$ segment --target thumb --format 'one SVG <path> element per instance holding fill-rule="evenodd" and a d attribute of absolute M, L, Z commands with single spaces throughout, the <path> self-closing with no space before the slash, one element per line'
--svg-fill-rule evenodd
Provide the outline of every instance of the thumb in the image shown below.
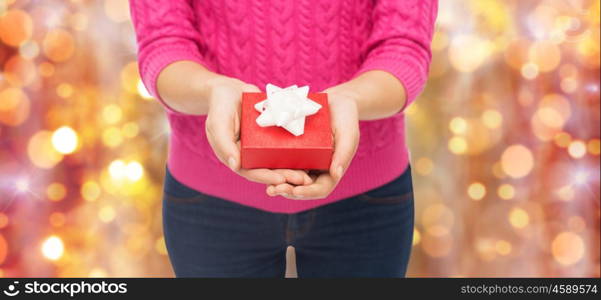
<path fill-rule="evenodd" d="M 256 86 L 255 85 L 246 83 L 242 87 L 242 92 L 251 93 L 258 93 L 262 91 Z"/>

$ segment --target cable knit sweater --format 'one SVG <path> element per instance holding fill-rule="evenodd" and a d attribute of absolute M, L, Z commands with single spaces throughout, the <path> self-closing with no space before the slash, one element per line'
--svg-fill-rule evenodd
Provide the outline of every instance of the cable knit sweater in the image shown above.
<path fill-rule="evenodd" d="M 206 116 L 196 116 L 180 113 L 167 106 L 157 93 L 156 82 L 160 71 L 173 62 L 185 60 L 197 62 L 212 71 L 250 83 L 262 88 L 269 82 L 279 86 L 298 85 L 309 85 L 312 92 L 317 92 L 346 81 L 368 70 L 384 70 L 398 78 L 406 90 L 408 104 L 414 100 L 425 84 L 431 57 L 430 46 L 437 9 L 437 0 L 203 0 L 130 0 L 131 13 L 139 48 L 139 70 L 145 86 L 165 106 L 171 130 L 167 165 L 174 177 L 186 185 L 204 193 L 270 212 L 297 213 L 365 192 L 389 182 L 404 171 L 408 165 L 408 151 L 405 143 L 403 110 L 392 117 L 374 121 L 360 121 L 361 136 L 358 150 L 350 166 L 336 188 L 327 198 L 318 200 L 293 200 L 265 195 L 266 185 L 249 182 L 218 161 L 207 140 L 204 128 Z"/>

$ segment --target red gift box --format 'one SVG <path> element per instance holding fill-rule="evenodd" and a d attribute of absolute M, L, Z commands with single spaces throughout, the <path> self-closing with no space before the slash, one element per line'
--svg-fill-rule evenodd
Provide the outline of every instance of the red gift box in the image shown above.
<path fill-rule="evenodd" d="M 323 106 L 317 113 L 306 117 L 303 135 L 295 136 L 282 127 L 275 126 L 261 127 L 255 122 L 260 113 L 254 108 L 255 104 L 267 98 L 265 93 L 243 93 L 242 97 L 240 138 L 241 142 L 241 162 L 242 168 L 250 169 L 254 168 L 285 169 L 305 169 L 328 170 L 330 166 L 333 152 L 333 140 L 330 122 L 330 115 L 326 93 L 310 93 L 307 97 Z"/>

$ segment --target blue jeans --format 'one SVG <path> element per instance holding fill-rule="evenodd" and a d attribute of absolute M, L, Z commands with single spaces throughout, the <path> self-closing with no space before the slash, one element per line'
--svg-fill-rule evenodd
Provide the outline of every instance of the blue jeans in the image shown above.
<path fill-rule="evenodd" d="M 165 179 L 163 203 L 163 223 L 165 239 L 170 261 L 177 277 L 285 277 L 285 255 L 287 246 L 292 245 L 296 253 L 298 278 L 322 277 L 404 277 L 411 252 L 414 221 L 414 206 L 411 170 L 409 166 L 404 173 L 389 183 L 359 195 L 295 214 L 271 213 L 201 193 L 180 183 L 167 171 Z"/>

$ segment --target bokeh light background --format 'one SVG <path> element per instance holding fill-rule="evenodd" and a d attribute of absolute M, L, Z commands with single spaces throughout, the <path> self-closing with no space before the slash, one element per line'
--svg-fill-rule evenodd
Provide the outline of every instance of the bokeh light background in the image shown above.
<path fill-rule="evenodd" d="M 543 1 L 441 0 L 430 81 L 421 98 L 406 111 L 416 194 L 416 229 L 409 276 L 599 276 L 600 199 L 599 192 L 600 139 L 599 72 L 600 1 Z M 162 107 L 149 97 L 137 72 L 134 36 L 126 0 L 66 1 L 0 0 L 0 277 L 35 276 L 172 276 L 161 230 L 161 193 L 169 129 Z"/>

